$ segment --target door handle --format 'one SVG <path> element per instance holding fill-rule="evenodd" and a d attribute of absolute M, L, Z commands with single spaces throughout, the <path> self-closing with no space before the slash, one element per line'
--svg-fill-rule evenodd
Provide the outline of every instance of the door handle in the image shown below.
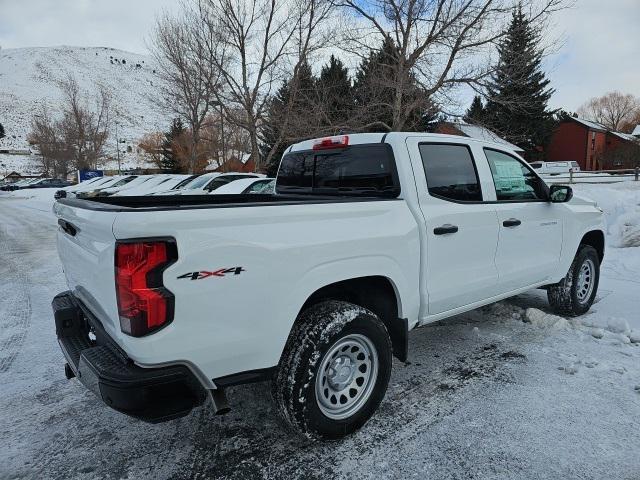
<path fill-rule="evenodd" d="M 78 228 L 74 225 L 62 219 L 58 219 L 58 224 L 64 232 L 71 236 L 75 236 L 78 232 Z"/>
<path fill-rule="evenodd" d="M 449 224 L 446 224 L 439 227 L 434 228 L 433 233 L 436 235 L 440 235 L 456 233 L 458 230 L 458 226 Z"/>
<path fill-rule="evenodd" d="M 503 222 L 503 226 L 506 227 L 513 227 L 521 225 L 521 221 L 519 219 L 511 218 L 504 221 Z"/>

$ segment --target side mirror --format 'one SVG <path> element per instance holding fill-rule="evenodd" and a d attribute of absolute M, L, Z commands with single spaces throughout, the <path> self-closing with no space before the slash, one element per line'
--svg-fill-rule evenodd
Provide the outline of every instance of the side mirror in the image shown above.
<path fill-rule="evenodd" d="M 563 203 L 567 202 L 571 200 L 573 196 L 573 192 L 571 187 L 564 185 L 552 185 L 550 188 L 549 197 L 549 201 L 553 203 Z"/>

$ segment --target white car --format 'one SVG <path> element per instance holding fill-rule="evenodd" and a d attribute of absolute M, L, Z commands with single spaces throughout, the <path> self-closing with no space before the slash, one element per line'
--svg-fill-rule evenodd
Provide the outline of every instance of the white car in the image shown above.
<path fill-rule="evenodd" d="M 110 178 L 103 182 L 97 183 L 89 186 L 89 188 L 77 190 L 75 193 L 75 197 L 83 198 L 94 197 L 104 190 L 111 188 L 121 188 L 138 177 L 135 175 L 118 175 Z"/>
<path fill-rule="evenodd" d="M 112 195 L 119 196 L 140 196 L 150 194 L 162 190 L 169 189 L 176 184 L 183 180 L 187 175 L 161 174 L 152 176 L 142 183 L 115 193 Z"/>
<path fill-rule="evenodd" d="M 530 163 L 531 167 L 535 169 L 538 174 L 543 175 L 553 175 L 568 174 L 572 171 L 575 172 L 579 172 L 580 168 L 578 163 L 574 161 L 568 161 L 566 162 L 534 162 Z"/>
<path fill-rule="evenodd" d="M 568 185 L 547 185 L 527 163 L 507 146 L 471 138 L 436 134 L 391 132 L 358 134 L 304 141 L 291 146 L 281 160 L 274 195 L 204 195 L 196 197 L 117 197 L 61 200 L 53 206 L 58 219 L 58 249 L 69 290 L 56 296 L 52 303 L 58 340 L 66 360 L 65 375 L 76 378 L 112 408 L 145 421 L 157 422 L 180 417 L 208 399 L 217 414 L 227 412 L 226 387 L 270 379 L 280 414 L 298 431 L 310 437 L 339 438 L 360 428 L 373 414 L 385 395 L 394 356 L 406 362 L 410 330 L 537 288 L 547 289 L 550 306 L 562 316 L 586 314 L 595 299 L 604 251 L 603 214 L 594 202 L 575 196 Z"/>
<path fill-rule="evenodd" d="M 155 176 L 153 175 L 135 175 L 133 179 L 126 179 L 129 180 L 125 182 L 121 181 L 109 186 L 106 188 L 101 188 L 96 192 L 96 196 L 110 196 L 116 194 L 122 194 L 128 190 L 136 189 L 147 182 L 152 180 Z"/>
<path fill-rule="evenodd" d="M 239 194 L 262 193 L 272 193 L 275 179 L 271 178 L 250 178 L 238 179 L 219 187 L 211 192 L 211 194 Z"/>
<path fill-rule="evenodd" d="M 237 180 L 251 178 L 264 178 L 263 174 L 230 172 L 230 173 L 216 174 L 207 178 L 209 179 L 197 188 L 193 188 L 185 190 L 180 195 L 199 195 L 208 194 L 213 192 L 222 186 Z M 206 175 L 212 175 L 206 173 L 203 177 Z"/>
<path fill-rule="evenodd" d="M 169 189 L 171 190 L 157 192 L 152 195 L 201 195 L 205 193 L 203 189 L 212 179 L 220 175 L 220 173 L 212 172 L 197 176 L 179 188 Z"/>

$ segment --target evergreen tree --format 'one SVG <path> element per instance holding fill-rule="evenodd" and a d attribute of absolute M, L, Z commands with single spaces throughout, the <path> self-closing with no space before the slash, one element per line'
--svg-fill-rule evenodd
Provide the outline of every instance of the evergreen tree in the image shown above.
<path fill-rule="evenodd" d="M 424 131 L 428 125 L 438 113 L 437 107 L 427 96 L 417 83 L 415 78 L 412 74 L 408 74 L 403 78 L 397 78 L 398 70 L 397 66 L 401 55 L 392 39 L 386 39 L 379 50 L 372 50 L 368 57 L 361 62 L 355 76 L 353 89 L 359 125 L 355 125 L 356 128 L 376 122 L 378 123 L 364 130 L 378 132 L 398 128 L 394 125 L 393 106 L 396 94 L 396 86 L 402 82 L 402 104 L 411 110 L 410 118 L 403 124 L 401 129 L 405 131 Z"/>
<path fill-rule="evenodd" d="M 299 66 L 295 80 L 292 78 L 284 82 L 270 101 L 267 110 L 266 120 L 261 132 L 262 142 L 260 146 L 260 152 L 263 159 L 276 147 L 267 168 L 267 175 L 275 176 L 282 156 L 289 145 L 317 135 L 318 127 L 316 83 L 316 79 L 313 75 L 311 66 L 304 60 Z"/>
<path fill-rule="evenodd" d="M 331 55 L 329 62 L 322 67 L 320 75 L 317 82 L 317 95 L 321 116 L 319 123 L 323 133 L 333 134 L 337 134 L 344 130 L 353 112 L 353 96 L 351 80 L 348 73 L 348 70 L 341 61 L 333 55 Z"/>
<path fill-rule="evenodd" d="M 540 150 L 549 140 L 554 124 L 554 111 L 548 110 L 547 103 L 554 91 L 549 85 L 550 81 L 546 78 L 541 66 L 543 51 L 540 46 L 540 32 L 523 13 L 520 5 L 513 12 L 512 20 L 504 38 L 498 46 L 499 58 L 497 67 L 487 91 L 488 102 L 486 108 L 488 126 L 512 143 L 516 144 L 525 150 L 529 160 L 537 159 L 540 155 Z"/>
<path fill-rule="evenodd" d="M 282 127 L 282 115 L 289 99 L 290 91 L 290 81 L 284 81 L 273 97 L 269 100 L 265 124 L 262 129 L 262 142 L 260 146 L 261 158 L 266 158 L 281 137 Z M 276 175 L 280 160 L 287 146 L 282 141 L 276 148 L 275 152 L 267 166 L 266 172 L 269 177 L 273 177 Z"/>
<path fill-rule="evenodd" d="M 180 162 L 175 148 L 178 143 L 186 132 L 183 124 L 181 118 L 175 118 L 172 123 L 169 131 L 165 133 L 165 137 L 162 144 L 162 153 L 161 168 L 169 172 L 180 172 Z"/>
<path fill-rule="evenodd" d="M 475 95 L 471 105 L 467 110 L 463 118 L 466 123 L 477 125 L 483 125 L 485 118 L 485 106 L 484 106 L 480 95 Z"/>
<path fill-rule="evenodd" d="M 5 130 L 3 125 L 1 123 L 0 125 L 0 139 L 5 137 Z"/>

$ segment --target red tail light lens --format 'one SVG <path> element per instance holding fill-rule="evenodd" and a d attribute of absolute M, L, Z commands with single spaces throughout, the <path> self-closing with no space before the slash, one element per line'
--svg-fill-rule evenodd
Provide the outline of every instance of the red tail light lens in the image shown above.
<path fill-rule="evenodd" d="M 349 135 L 338 136 L 328 137 L 320 139 L 314 141 L 313 146 L 313 150 L 318 150 L 347 147 L 349 144 Z"/>
<path fill-rule="evenodd" d="M 173 320 L 174 306 L 174 295 L 163 286 L 162 272 L 177 259 L 177 250 L 174 241 L 151 241 L 121 242 L 116 243 L 115 265 L 116 292 L 121 330 L 128 335 L 138 337 L 148 334 L 165 326 Z"/>

